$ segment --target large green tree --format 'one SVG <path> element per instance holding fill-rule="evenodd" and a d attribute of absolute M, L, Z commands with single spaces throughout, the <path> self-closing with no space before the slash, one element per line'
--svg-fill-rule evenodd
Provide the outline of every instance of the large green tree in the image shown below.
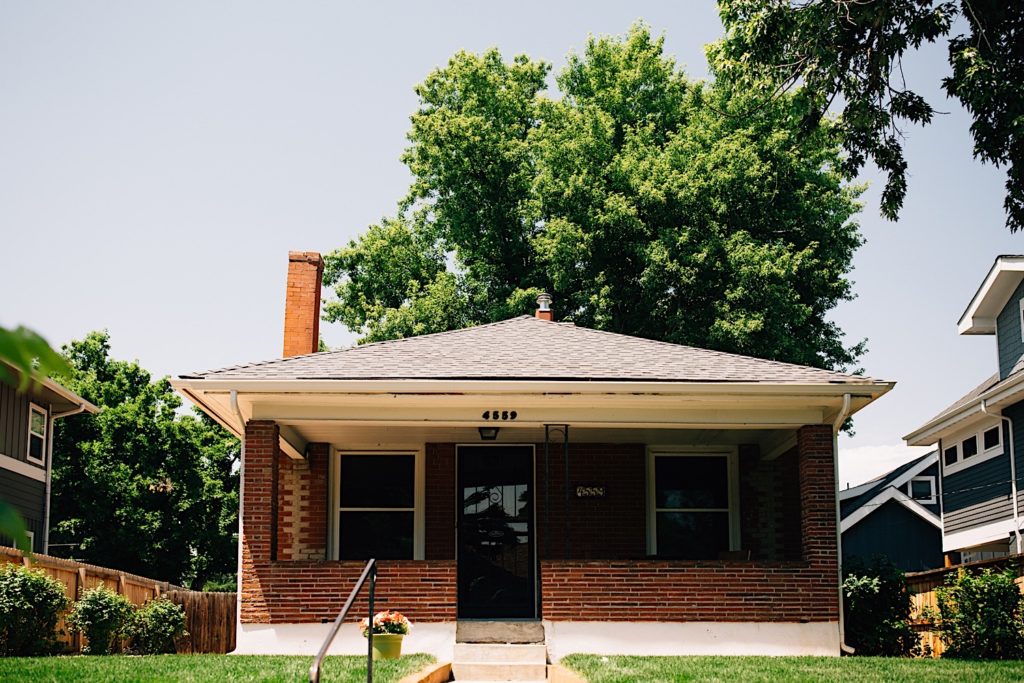
<path fill-rule="evenodd" d="M 59 422 L 55 431 L 51 543 L 54 553 L 200 589 L 207 579 L 235 572 L 238 493 L 239 441 L 198 411 L 182 414 L 180 401 L 165 378 L 155 380 L 139 364 L 111 358 L 108 333 L 95 332 L 62 347 L 72 370 L 61 382 L 102 409 L 98 415 L 84 415 Z"/>
<path fill-rule="evenodd" d="M 721 81 L 706 83 L 689 80 L 642 24 L 622 37 L 590 38 L 582 54 L 573 54 L 557 77 L 558 95 L 547 92 L 548 64 L 520 56 L 507 63 L 495 49 L 479 55 L 460 52 L 416 88 L 421 104 L 413 116 L 405 160 L 415 180 L 397 215 L 369 228 L 360 238 L 327 256 L 326 280 L 336 288 L 337 298 L 326 304 L 326 319 L 340 321 L 370 341 L 464 327 L 531 311 L 536 294 L 545 289 L 555 296 L 558 318 L 601 329 L 824 367 L 849 367 L 863 348 L 845 345 L 840 329 L 827 319 L 830 310 L 853 295 L 847 274 L 861 238 L 854 220 L 859 189 L 848 184 L 833 127 L 829 121 L 804 136 L 796 95 L 784 95 L 763 105 L 754 94 Z M 756 115 L 738 116 L 758 106 Z"/>
<path fill-rule="evenodd" d="M 983 161 L 1008 168 L 1004 206 L 1012 233 L 1024 227 L 1024 4 L 1018 0 L 770 0 L 719 0 L 720 14 L 727 31 L 727 38 L 709 51 L 721 74 L 760 92 L 765 99 L 798 87 L 798 103 L 805 128 L 815 129 L 835 101 L 842 112 L 838 125 L 847 155 L 844 164 L 849 172 L 859 171 L 868 159 L 889 176 L 881 201 L 882 214 L 896 219 L 907 190 L 902 124 L 929 124 L 936 110 L 906 82 L 902 66 L 903 55 L 929 42 L 947 39 L 950 74 L 941 81 L 948 96 L 957 98 L 973 117 L 974 155 Z"/>

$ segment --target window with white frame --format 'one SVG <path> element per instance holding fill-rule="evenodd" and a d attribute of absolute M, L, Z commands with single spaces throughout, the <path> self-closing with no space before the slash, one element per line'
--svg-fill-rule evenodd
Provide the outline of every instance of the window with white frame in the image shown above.
<path fill-rule="evenodd" d="M 919 477 L 914 477 L 907 483 L 906 490 L 907 495 L 912 499 L 918 502 L 928 504 L 932 504 L 936 502 L 935 486 L 935 477 L 929 476 L 921 476 Z"/>
<path fill-rule="evenodd" d="M 413 559 L 415 550 L 416 504 L 416 453 L 341 453 L 338 462 L 338 503 L 336 556 L 342 560 L 393 559 Z"/>
<path fill-rule="evenodd" d="M 679 559 L 718 559 L 722 553 L 735 549 L 736 532 L 735 477 L 735 457 L 730 453 L 668 452 L 655 451 L 649 455 L 649 542 L 651 554 L 661 557 Z"/>
<path fill-rule="evenodd" d="M 27 456 L 28 460 L 41 465 L 45 465 L 47 430 L 47 413 L 45 409 L 35 404 L 30 404 L 29 416 Z"/>
<path fill-rule="evenodd" d="M 943 467 L 945 472 L 953 472 L 1002 454 L 1003 450 L 1001 425 L 997 423 L 983 428 L 951 442 L 943 444 Z"/>

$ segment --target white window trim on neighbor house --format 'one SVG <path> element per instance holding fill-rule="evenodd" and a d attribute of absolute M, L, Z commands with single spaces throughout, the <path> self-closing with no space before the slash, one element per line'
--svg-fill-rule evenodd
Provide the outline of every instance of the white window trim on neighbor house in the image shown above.
<path fill-rule="evenodd" d="M 913 500 L 926 505 L 937 503 L 936 486 L 936 478 L 933 476 L 914 476 L 906 483 L 906 494 Z M 913 483 L 922 481 L 929 483 L 931 493 L 927 498 L 915 498 L 913 492 Z"/>
<path fill-rule="evenodd" d="M 1021 298 L 1018 303 L 1019 303 L 1019 311 L 1018 322 L 1020 326 L 1019 329 L 1022 343 L 1024 343 L 1024 298 Z M 998 347 L 998 325 L 997 327 L 997 349 Z"/>
<path fill-rule="evenodd" d="M 414 448 L 392 448 L 381 450 L 370 449 L 338 450 L 333 449 L 329 461 L 329 486 L 330 514 L 328 520 L 328 557 L 333 560 L 338 560 L 340 556 L 340 516 L 343 511 L 359 511 L 363 508 L 342 508 L 340 504 L 340 459 L 348 455 L 399 456 L 414 455 L 414 508 L 372 508 L 376 512 L 413 512 L 413 560 L 423 560 L 425 556 L 425 516 L 424 512 L 425 488 L 425 450 L 422 446 Z"/>
<path fill-rule="evenodd" d="M 728 493 L 729 503 L 729 551 L 740 551 L 740 537 L 738 448 L 712 447 L 671 447 L 659 446 L 648 448 L 646 462 L 647 555 L 657 557 L 657 515 L 662 509 L 656 507 L 655 458 L 660 457 L 683 457 L 718 456 L 727 458 Z"/>
<path fill-rule="evenodd" d="M 1002 423 L 998 421 L 994 424 L 990 423 L 966 433 L 962 433 L 953 438 L 949 439 L 950 445 L 946 445 L 947 440 L 943 438 L 941 451 L 939 454 L 940 464 L 943 474 L 952 474 L 999 456 L 1003 454 L 1003 432 Z M 963 455 L 963 443 L 972 437 L 976 439 L 978 449 L 975 455 L 965 459 Z M 999 440 L 996 445 L 988 449 L 984 449 L 984 433 L 993 429 L 997 430 Z M 952 464 L 946 464 L 946 451 L 952 448 L 956 449 L 956 461 Z"/>
<path fill-rule="evenodd" d="M 44 467 L 46 466 L 47 439 L 48 437 L 47 430 L 49 422 L 49 415 L 47 410 L 41 406 L 34 403 L 29 403 L 28 422 L 26 448 L 26 457 L 27 461 Z M 31 446 L 33 437 L 42 439 L 42 458 L 34 458 L 31 454 Z M 32 426 L 32 417 L 35 412 L 43 416 L 43 433 L 39 434 L 33 431 Z"/>

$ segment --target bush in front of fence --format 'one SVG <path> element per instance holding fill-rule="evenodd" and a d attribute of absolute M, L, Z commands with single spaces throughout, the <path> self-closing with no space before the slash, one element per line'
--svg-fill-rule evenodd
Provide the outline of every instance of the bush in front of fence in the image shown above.
<path fill-rule="evenodd" d="M 936 589 L 938 607 L 937 628 L 946 647 L 942 657 L 966 659 L 1019 659 L 1024 657 L 1024 597 L 1015 581 L 1016 574 L 1012 569 L 996 573 L 986 568 L 976 574 L 961 569 L 946 577 L 946 585 Z"/>
<path fill-rule="evenodd" d="M 79 632 L 85 636 L 87 643 L 82 649 L 83 654 L 104 655 L 120 650 L 121 639 L 127 635 L 127 628 L 133 611 L 133 606 L 127 598 L 102 585 L 85 592 L 75 604 L 66 621 L 72 631 Z"/>
<path fill-rule="evenodd" d="M 131 651 L 140 654 L 172 654 L 176 652 L 176 644 L 188 634 L 186 630 L 186 616 L 183 607 L 163 598 L 149 600 L 145 605 L 135 610 L 127 627 Z"/>
<path fill-rule="evenodd" d="M 0 656 L 30 656 L 50 654 L 57 649 L 57 623 L 60 615 L 68 606 L 64 584 L 43 572 L 12 564 L 0 566 Z"/>
<path fill-rule="evenodd" d="M 877 557 L 869 565 L 857 558 L 853 558 L 845 563 L 843 587 L 846 643 L 855 649 L 857 655 L 880 656 L 916 656 L 920 654 L 920 641 L 910 624 L 911 597 L 907 590 L 905 574 L 884 557 Z"/>

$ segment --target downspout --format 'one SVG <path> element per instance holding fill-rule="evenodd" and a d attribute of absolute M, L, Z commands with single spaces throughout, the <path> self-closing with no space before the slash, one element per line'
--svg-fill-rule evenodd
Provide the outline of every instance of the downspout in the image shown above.
<path fill-rule="evenodd" d="M 85 411 L 85 404 L 81 404 L 75 408 L 61 413 L 50 413 L 47 434 L 46 471 L 45 478 L 45 496 L 43 530 L 43 555 L 48 554 L 51 507 L 50 499 L 51 495 L 52 481 L 54 429 L 57 420 L 62 418 L 79 414 Z"/>
<path fill-rule="evenodd" d="M 996 415 L 988 411 L 986 399 L 981 399 L 981 412 L 986 415 L 999 418 L 1002 421 L 1006 422 L 1008 429 L 1007 439 L 1009 444 L 1009 453 L 1011 482 L 1011 489 L 1014 526 L 1014 532 L 1016 543 L 1016 554 L 1022 553 L 1022 540 L 1020 530 L 1020 522 L 1017 483 L 1015 460 L 1015 450 L 1014 445 L 1015 437 L 1012 419 L 1001 414 Z"/>
<path fill-rule="evenodd" d="M 842 550 L 840 501 L 838 493 L 839 480 L 838 473 L 838 433 L 850 412 L 851 394 L 847 393 L 843 395 L 842 405 L 833 425 L 833 451 L 834 479 L 836 488 L 835 505 L 836 533 L 836 546 L 838 570 L 839 625 L 840 645 L 841 652 L 848 655 L 853 655 L 856 650 L 845 642 L 845 625 L 842 565 Z"/>
<path fill-rule="evenodd" d="M 242 554 L 244 495 L 245 442 L 246 422 L 239 407 L 237 390 L 231 389 L 230 394 L 230 407 L 238 421 L 240 446 L 239 473 L 239 503 L 238 526 L 238 539 L 236 573 L 236 630 L 241 631 L 242 579 Z"/>

